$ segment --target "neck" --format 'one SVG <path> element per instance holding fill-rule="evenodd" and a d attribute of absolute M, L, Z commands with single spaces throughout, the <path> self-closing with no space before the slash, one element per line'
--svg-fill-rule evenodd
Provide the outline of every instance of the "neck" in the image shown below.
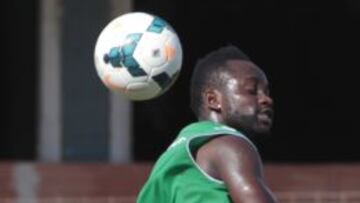
<path fill-rule="evenodd" d="M 207 120 L 212 121 L 218 123 L 223 123 L 223 120 L 221 116 L 219 116 L 219 114 L 215 112 L 211 112 L 205 115 L 201 115 L 199 118 L 200 121 Z"/>

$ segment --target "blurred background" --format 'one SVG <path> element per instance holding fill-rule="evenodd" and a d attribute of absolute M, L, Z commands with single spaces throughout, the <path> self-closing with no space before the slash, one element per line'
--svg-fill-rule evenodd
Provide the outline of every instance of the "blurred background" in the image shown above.
<path fill-rule="evenodd" d="M 152 164 L 171 142 L 182 127 L 195 119 L 189 107 L 189 83 L 194 64 L 198 58 L 213 50 L 225 45 L 234 44 L 243 50 L 258 65 L 267 73 L 270 83 L 271 94 L 275 102 L 275 123 L 271 136 L 255 140 L 263 159 L 270 184 L 282 202 L 360 202 L 360 148 L 357 141 L 359 134 L 355 127 L 359 120 L 357 96 L 358 92 L 357 69 L 360 65 L 358 54 L 360 45 L 360 2 L 355 0 L 317 1 L 288 1 L 228 0 L 223 1 L 153 0 L 19 0 L 1 2 L 3 54 L 3 69 L 1 83 L 2 99 L 0 145 L 0 185 L 0 196 L 8 201 L 37 202 L 42 201 L 55 202 L 52 198 L 90 198 L 83 202 L 133 202 L 139 188 L 147 176 Z M 130 11 L 143 11 L 161 16 L 175 28 L 183 45 L 184 59 L 181 75 L 171 89 L 159 98 L 143 102 L 131 102 L 119 95 L 109 92 L 97 77 L 93 61 L 93 51 L 97 37 L 106 24 L 115 17 Z"/>

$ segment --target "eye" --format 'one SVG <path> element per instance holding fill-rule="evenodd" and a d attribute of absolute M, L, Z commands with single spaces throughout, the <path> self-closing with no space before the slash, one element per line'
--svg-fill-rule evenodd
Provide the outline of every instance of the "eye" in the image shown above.
<path fill-rule="evenodd" d="M 261 91 L 264 95 L 269 96 L 270 96 L 270 90 L 268 86 L 266 85 L 262 85 L 259 87 L 259 91 Z"/>
<path fill-rule="evenodd" d="M 250 95 L 256 96 L 258 94 L 259 90 L 259 88 L 262 88 L 258 85 L 260 85 L 259 80 L 255 77 L 249 77 L 251 78 L 246 78 L 244 84 L 243 82 L 244 86 L 243 87 L 247 94 L 248 93 Z"/>
<path fill-rule="evenodd" d="M 256 95 L 258 92 L 258 90 L 256 85 L 250 85 L 252 86 L 248 86 L 246 89 L 247 92 L 252 95 Z"/>

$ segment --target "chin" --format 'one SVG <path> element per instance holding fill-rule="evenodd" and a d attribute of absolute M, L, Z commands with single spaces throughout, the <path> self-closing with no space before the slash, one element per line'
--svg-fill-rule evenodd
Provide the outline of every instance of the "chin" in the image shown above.
<path fill-rule="evenodd" d="M 255 134 L 261 136 L 267 136 L 271 134 L 271 127 L 269 126 L 262 126 L 257 128 L 254 130 L 254 132 Z"/>

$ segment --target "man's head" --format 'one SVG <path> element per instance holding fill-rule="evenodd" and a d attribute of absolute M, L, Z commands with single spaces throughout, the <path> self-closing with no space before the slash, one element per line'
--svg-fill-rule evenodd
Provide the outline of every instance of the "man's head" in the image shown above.
<path fill-rule="evenodd" d="M 191 85 L 191 108 L 200 120 L 210 120 L 228 125 L 249 134 L 261 134 L 268 133 L 272 125 L 273 112 L 272 107 L 273 102 L 269 95 L 268 84 L 267 78 L 263 71 L 252 62 L 247 55 L 237 48 L 233 46 L 226 46 L 209 54 L 199 61 L 196 65 L 193 73 Z"/>

